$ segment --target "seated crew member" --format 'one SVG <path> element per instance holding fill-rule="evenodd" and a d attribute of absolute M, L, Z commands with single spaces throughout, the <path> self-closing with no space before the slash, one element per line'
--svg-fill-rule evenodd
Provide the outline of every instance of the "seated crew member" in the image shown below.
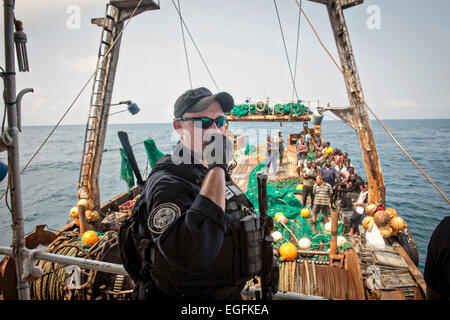
<path fill-rule="evenodd" d="M 344 193 L 342 193 L 343 201 L 343 208 L 351 208 L 351 203 L 352 199 L 346 194 L 348 193 L 357 192 L 360 190 L 360 186 L 364 183 L 363 182 L 362 178 L 358 175 L 354 173 L 351 173 L 347 181 L 342 182 L 342 183 L 339 189 Z M 349 168 L 349 171 L 352 172 L 351 168 Z"/>
<path fill-rule="evenodd" d="M 160 159 L 153 169 L 134 208 L 132 216 L 121 228 L 119 235 L 119 246 L 122 263 L 136 284 L 133 299 L 178 299 L 182 298 L 203 299 L 241 299 L 240 293 L 246 282 L 261 271 L 261 252 L 269 252 L 273 259 L 273 248 L 261 249 L 261 227 L 257 228 L 259 215 L 253 216 L 253 206 L 238 187 L 234 185 L 227 170 L 227 163 L 233 156 L 233 143 L 224 136 L 224 112 L 230 111 L 235 103 L 228 93 L 223 92 L 213 95 L 206 87 L 186 91 L 175 102 L 173 126 L 181 137 L 173 152 Z M 276 279 L 268 282 L 274 286 L 270 290 L 276 292 Z M 238 241 L 243 235 L 247 237 L 247 242 Z M 248 223 L 255 231 L 248 231 Z M 268 268 L 277 268 L 275 264 Z M 249 219 L 240 221 L 244 217 Z"/>

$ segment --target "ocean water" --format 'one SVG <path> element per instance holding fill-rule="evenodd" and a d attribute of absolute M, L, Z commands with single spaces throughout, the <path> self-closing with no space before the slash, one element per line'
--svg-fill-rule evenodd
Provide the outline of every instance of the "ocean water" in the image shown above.
<path fill-rule="evenodd" d="M 51 229 L 58 229 L 67 222 L 69 211 L 77 202 L 77 188 L 85 126 L 81 125 L 59 127 L 44 147 L 21 176 L 25 232 L 32 232 L 36 225 L 45 224 Z M 406 220 L 415 237 L 419 250 L 419 267 L 422 272 L 426 256 L 428 242 L 434 229 L 444 216 L 450 215 L 450 206 L 394 143 L 381 126 L 373 120 L 372 125 L 386 185 L 386 205 L 395 209 Z M 450 119 L 437 119 L 435 120 L 385 120 L 384 123 L 403 146 L 446 195 L 450 197 Z M 128 134 L 141 172 L 145 170 L 147 158 L 143 142 L 149 135 L 154 139 L 158 148 L 165 153 L 169 153 L 177 138 L 171 123 L 162 124 L 115 124 L 109 126 L 105 146 L 108 151 L 104 153 L 100 177 L 101 201 L 104 202 L 125 190 L 127 185 L 120 177 L 121 158 L 118 150 L 121 146 L 116 132 L 125 130 Z M 348 125 L 339 121 L 323 121 L 323 136 L 332 146 L 347 152 L 359 174 L 365 179 L 360 150 L 355 132 Z M 24 127 L 20 137 L 20 162 L 22 168 L 53 128 L 49 126 Z M 246 132 L 269 132 L 273 129 L 281 129 L 283 134 L 302 131 L 302 123 L 285 123 L 281 126 L 277 123 L 231 123 L 229 129 L 236 131 L 240 129 Z M 3 198 L 0 202 L 0 246 L 8 246 L 12 243 L 11 217 Z M 6 179 L 0 182 L 0 194 L 4 192 L 6 185 Z M 0 154 L 0 160 L 6 162 L 7 156 L 5 152 Z"/>

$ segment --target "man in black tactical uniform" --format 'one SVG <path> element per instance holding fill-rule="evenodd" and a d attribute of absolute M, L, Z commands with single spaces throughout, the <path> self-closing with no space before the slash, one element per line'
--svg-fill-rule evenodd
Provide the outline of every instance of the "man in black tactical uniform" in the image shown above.
<path fill-rule="evenodd" d="M 233 158 L 233 143 L 224 136 L 225 112 L 230 112 L 234 105 L 233 98 L 226 91 L 213 95 L 206 87 L 186 91 L 177 99 L 174 109 L 174 127 L 181 137 L 172 155 L 165 155 L 154 167 L 135 206 L 132 216 L 122 227 L 119 234 L 120 254 L 125 268 L 135 282 L 134 299 L 184 298 L 205 299 L 241 299 L 240 293 L 246 282 L 263 271 L 266 277 L 271 279 L 271 292 L 276 292 L 277 281 L 272 275 L 278 274 L 276 270 L 268 270 L 276 267 L 276 262 L 268 268 L 262 265 L 261 254 L 268 251 L 273 258 L 272 247 L 263 250 L 263 223 L 244 194 L 231 180 L 226 164 Z"/>

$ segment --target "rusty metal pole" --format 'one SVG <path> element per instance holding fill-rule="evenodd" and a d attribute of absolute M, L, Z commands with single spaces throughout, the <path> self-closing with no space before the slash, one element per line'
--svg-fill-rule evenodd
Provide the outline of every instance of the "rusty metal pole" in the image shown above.
<path fill-rule="evenodd" d="M 7 132 L 11 138 L 12 142 L 8 147 L 9 179 L 9 187 L 11 195 L 13 239 L 13 255 L 16 268 L 17 284 L 17 289 L 19 300 L 30 300 L 29 283 L 22 280 L 23 268 L 23 254 L 22 252 L 25 247 L 24 232 L 24 219 L 22 207 L 22 196 L 21 191 L 20 168 L 19 145 L 18 141 L 19 137 L 17 110 L 16 84 L 15 73 L 14 22 L 14 0 L 4 0 L 4 23 L 5 45 L 5 69 L 6 69 L 4 98 L 5 102 L 5 108 L 7 112 L 8 124 Z"/>

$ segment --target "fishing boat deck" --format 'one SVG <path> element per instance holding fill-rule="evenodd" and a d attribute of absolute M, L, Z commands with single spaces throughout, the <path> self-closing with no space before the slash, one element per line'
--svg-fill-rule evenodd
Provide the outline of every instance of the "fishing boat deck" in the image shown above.
<path fill-rule="evenodd" d="M 237 165 L 233 171 L 232 178 L 235 183 L 242 191 L 246 191 L 251 171 L 257 166 L 260 161 L 265 161 L 266 156 L 265 151 L 260 151 L 256 157 L 246 156 L 241 156 L 236 159 Z M 292 177 L 298 177 L 297 168 L 297 157 L 295 149 L 295 143 L 293 144 L 287 143 L 287 148 L 284 149 L 283 158 L 283 163 L 278 165 L 277 175 L 275 175 L 271 166 L 268 176 L 269 180 L 280 180 Z M 242 155 L 244 154 L 242 148 L 234 154 Z"/>

